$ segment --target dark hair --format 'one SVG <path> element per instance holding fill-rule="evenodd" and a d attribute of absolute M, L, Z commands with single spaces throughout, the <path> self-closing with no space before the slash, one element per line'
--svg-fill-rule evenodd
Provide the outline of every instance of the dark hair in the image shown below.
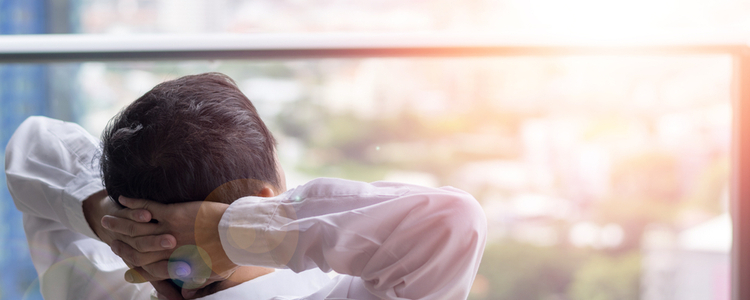
<path fill-rule="evenodd" d="M 104 185 L 110 197 L 116 201 L 120 195 L 168 203 L 205 200 L 212 191 L 226 183 L 240 179 L 247 184 L 246 191 L 254 194 L 262 189 L 264 183 L 278 189 L 280 181 L 275 158 L 275 139 L 260 118 L 254 106 L 238 88 L 232 79 L 220 73 L 207 73 L 196 75 L 186 76 L 159 84 L 124 109 L 109 122 L 103 134 L 100 164 Z M 236 199 L 221 199 L 229 204 Z"/>

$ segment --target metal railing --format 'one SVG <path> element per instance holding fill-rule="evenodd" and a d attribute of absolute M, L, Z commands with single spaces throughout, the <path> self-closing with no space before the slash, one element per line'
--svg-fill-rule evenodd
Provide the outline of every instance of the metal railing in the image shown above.
<path fill-rule="evenodd" d="M 739 41 L 714 38 L 689 38 L 657 36 L 603 41 L 581 39 L 574 40 L 545 36 L 512 36 L 418 33 L 385 34 L 327 33 L 310 34 L 203 34 L 181 35 L 16 35 L 0 36 L 0 63 L 13 63 L 81 61 L 228 59 L 278 59 L 344 57 L 429 57 L 452 56 L 523 56 L 546 55 L 596 55 L 603 54 L 626 55 L 721 54 L 737 55 L 747 48 L 747 44 Z"/>

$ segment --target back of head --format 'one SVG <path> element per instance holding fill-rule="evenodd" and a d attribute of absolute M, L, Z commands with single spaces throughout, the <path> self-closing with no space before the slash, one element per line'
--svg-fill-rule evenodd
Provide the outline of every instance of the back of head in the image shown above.
<path fill-rule="evenodd" d="M 278 189 L 280 181 L 275 158 L 275 140 L 258 115 L 253 105 L 241 92 L 230 78 L 220 73 L 207 73 L 183 77 L 159 84 L 123 110 L 109 122 L 102 139 L 101 171 L 104 184 L 109 195 L 116 201 L 120 195 L 135 198 L 142 198 L 164 203 L 170 203 L 205 200 L 213 190 L 231 181 L 244 183 L 239 188 L 241 194 L 250 195 L 257 193 L 265 184 Z M 235 199 L 222 199 L 227 203 Z"/>

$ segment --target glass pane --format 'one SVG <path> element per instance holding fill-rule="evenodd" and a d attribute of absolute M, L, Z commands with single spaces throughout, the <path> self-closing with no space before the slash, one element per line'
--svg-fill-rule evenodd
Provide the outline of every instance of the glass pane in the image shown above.
<path fill-rule="evenodd" d="M 730 94 L 731 59 L 727 56 L 631 57 L 590 57 L 419 59 L 329 59 L 323 60 L 99 63 L 3 66 L 2 121 L 3 143 L 27 114 L 44 114 L 78 122 L 97 137 L 113 114 L 161 81 L 199 72 L 218 71 L 233 77 L 255 105 L 279 141 L 279 153 L 290 188 L 321 175 L 367 181 L 390 180 L 433 186 L 450 185 L 470 192 L 481 203 L 488 219 L 489 240 L 470 299 L 729 299 L 729 251 L 731 244 L 731 223 L 727 214 L 731 117 Z M 17 299 L 20 291 L 33 290 L 34 273 L 26 256 L 22 259 L 7 259 L 27 252 L 18 214 L 6 192 L 2 192 L 2 212 L 9 216 L 0 231 L 0 261 L 9 271 L 3 275 L 3 299 Z M 23 96 L 41 87 L 46 87 L 47 93 Z M 21 280 L 6 274 L 30 274 Z"/>

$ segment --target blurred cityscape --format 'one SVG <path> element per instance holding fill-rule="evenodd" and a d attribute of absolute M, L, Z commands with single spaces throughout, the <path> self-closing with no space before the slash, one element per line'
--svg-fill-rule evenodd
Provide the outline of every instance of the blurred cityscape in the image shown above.
<path fill-rule="evenodd" d="M 279 152 L 290 188 L 321 175 L 367 181 L 390 180 L 433 186 L 451 185 L 469 192 L 480 202 L 488 218 L 489 241 L 469 299 L 729 299 L 731 223 L 728 213 L 729 152 L 731 139 L 731 57 L 717 56 L 603 56 L 482 58 L 336 59 L 270 61 L 213 61 L 0 65 L 0 134 L 3 151 L 10 135 L 26 116 L 41 114 L 79 123 L 97 137 L 113 114 L 161 81 L 212 70 L 230 75 L 250 98 L 279 141 Z M 4 1 L 0 7 L 0 34 L 73 33 L 133 34 L 140 33 L 353 31 L 396 31 L 411 30 L 523 32 L 548 30 L 550 20 L 562 20 L 548 12 L 549 7 L 571 13 L 581 5 L 597 6 L 595 2 L 578 0 L 563 8 L 544 1 L 317 1 L 197 1 L 193 0 L 25 1 Z M 0 275 L 0 299 L 40 299 L 20 219 L 1 177 L 0 214 L 7 221 L 0 226 L 0 267 L 11 270 Z M 750 22 L 750 6 L 734 0 L 717 4 L 695 1 L 679 5 L 680 14 L 641 16 L 644 28 L 706 28 L 742 35 Z M 638 7 L 671 8 L 665 1 L 636 1 L 627 6 L 602 9 L 623 9 L 625 16 L 642 14 Z M 601 24 L 617 29 L 617 18 Z M 581 19 L 569 26 L 587 27 Z M 592 22 L 603 17 L 588 16 Z"/>

